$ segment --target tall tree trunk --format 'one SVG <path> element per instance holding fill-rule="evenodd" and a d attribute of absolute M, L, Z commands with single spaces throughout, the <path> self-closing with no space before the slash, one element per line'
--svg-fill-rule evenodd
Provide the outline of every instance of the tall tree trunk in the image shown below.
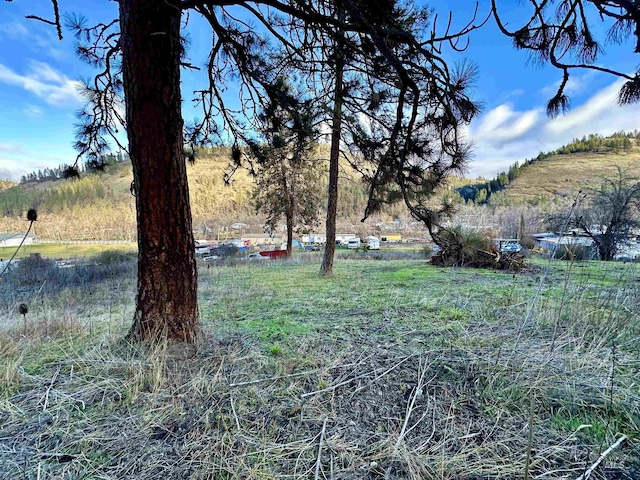
<path fill-rule="evenodd" d="M 284 211 L 287 235 L 286 244 L 286 258 L 290 258 L 292 254 L 293 227 L 294 217 L 294 210 L 293 206 L 294 198 L 294 189 L 295 181 L 293 180 L 287 183 L 287 174 L 288 170 L 284 161 L 281 161 L 281 169 L 283 192 L 285 207 Z"/>
<path fill-rule="evenodd" d="M 133 169 L 136 202 L 138 245 L 138 287 L 134 320 L 128 337 L 135 341 L 156 341 L 166 339 L 171 342 L 193 343 L 198 335 L 197 272 L 185 159 L 183 145 L 180 85 L 180 0 L 120 0 L 120 18 L 123 73 L 129 148 Z"/>
<path fill-rule="evenodd" d="M 292 253 L 293 229 L 293 216 L 290 209 L 287 211 L 286 218 L 287 239 L 286 244 L 286 256 L 287 258 L 291 257 Z"/>
<path fill-rule="evenodd" d="M 601 241 L 600 250 L 600 259 L 603 261 L 609 261 L 613 260 L 614 252 L 613 240 L 605 236 Z"/>
<path fill-rule="evenodd" d="M 334 104 L 332 116 L 332 132 L 330 152 L 330 159 L 327 212 L 326 225 L 326 242 L 323 259 L 320 271 L 320 275 L 325 276 L 332 274 L 336 243 L 336 223 L 337 213 L 338 191 L 339 160 L 343 101 L 343 78 L 345 62 L 342 42 L 341 39 L 336 41 L 335 52 L 336 59 L 335 66 Z M 342 21 L 344 17 L 344 11 L 342 6 L 339 6 L 339 17 Z"/>

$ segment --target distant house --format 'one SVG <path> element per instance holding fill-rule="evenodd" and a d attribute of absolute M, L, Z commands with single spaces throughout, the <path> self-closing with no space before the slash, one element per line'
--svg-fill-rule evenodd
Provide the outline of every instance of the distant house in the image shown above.
<path fill-rule="evenodd" d="M 587 252 L 588 256 L 593 259 L 597 258 L 597 249 L 592 239 L 588 237 L 573 234 L 570 231 L 569 234 L 560 235 L 549 233 L 537 234 L 533 235 L 541 248 L 549 252 L 553 252 L 558 251 L 562 252 L 564 248 L 581 247 Z"/>
<path fill-rule="evenodd" d="M 556 235 L 552 236 L 548 236 L 538 239 L 541 248 L 551 251 L 561 246 L 577 246 L 590 247 L 595 244 L 591 238 L 580 236 L 566 236 L 568 235 L 561 236 Z"/>
<path fill-rule="evenodd" d="M 24 237 L 24 233 L 0 233 L 0 247 L 18 247 L 22 241 Z M 33 245 L 36 235 L 30 232 L 25 239 L 23 245 Z"/>
<path fill-rule="evenodd" d="M 402 242 L 402 235 L 400 234 L 385 234 L 381 236 L 381 240 L 382 242 L 395 243 Z"/>
<path fill-rule="evenodd" d="M 326 234 L 311 234 L 307 235 L 303 235 L 302 238 L 302 242 L 309 244 L 325 244 L 326 242 Z"/>
<path fill-rule="evenodd" d="M 357 238 L 356 234 L 336 234 L 336 242 L 337 244 L 346 245 L 348 244 L 349 240 Z"/>
<path fill-rule="evenodd" d="M 200 241 L 196 240 L 195 243 L 195 252 L 196 256 L 201 256 L 208 255 L 210 252 L 211 246 L 207 243 L 203 241 Z"/>
<path fill-rule="evenodd" d="M 265 233 L 263 234 L 248 234 L 242 235 L 241 239 L 245 246 L 267 245 L 280 244 L 284 241 L 281 235 L 270 235 Z"/>

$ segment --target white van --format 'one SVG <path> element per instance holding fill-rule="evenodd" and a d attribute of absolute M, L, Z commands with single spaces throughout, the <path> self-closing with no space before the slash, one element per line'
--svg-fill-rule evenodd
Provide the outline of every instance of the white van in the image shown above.
<path fill-rule="evenodd" d="M 356 249 L 360 247 L 361 246 L 361 242 L 359 238 L 352 238 L 348 240 L 348 244 L 347 245 L 348 249 Z"/>

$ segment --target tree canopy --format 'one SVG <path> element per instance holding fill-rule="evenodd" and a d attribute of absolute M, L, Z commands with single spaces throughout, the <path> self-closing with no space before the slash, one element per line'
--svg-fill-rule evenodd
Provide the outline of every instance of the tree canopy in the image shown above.
<path fill-rule="evenodd" d="M 185 146 L 234 139 L 236 158 L 242 144 L 249 144 L 258 123 L 257 113 L 276 92 L 279 77 L 298 75 L 316 100 L 325 96 L 322 73 L 342 59 L 345 79 L 329 102 L 337 145 L 349 145 L 365 159 L 360 166 L 371 186 L 366 216 L 390 201 L 403 200 L 413 215 L 433 230 L 442 211 L 431 211 L 424 202 L 449 173 L 463 169 L 469 150 L 459 133 L 460 126 L 470 121 L 479 110 L 467 92 L 476 70 L 468 62 L 452 68 L 443 55 L 444 49 L 462 50 L 460 39 L 482 24 L 474 15 L 460 31 L 451 31 L 451 23 L 438 30 L 434 13 L 411 2 L 402 3 L 395 0 L 259 0 L 249 3 L 238 0 L 215 2 L 195 0 L 121 0 L 119 18 L 90 26 L 80 15 L 66 18 L 78 41 L 77 53 L 100 71 L 92 81 L 85 83 L 86 108 L 82 111 L 76 146 L 80 154 L 97 160 L 107 152 L 110 138 L 120 145 L 117 133 L 124 126 L 128 137 L 128 152 L 133 164 L 139 247 L 137 305 L 131 337 L 138 340 L 165 338 L 190 343 L 197 339 L 197 277 L 185 163 Z M 181 113 L 180 70 L 194 67 L 187 59 L 188 47 L 181 33 L 191 14 L 202 16 L 211 29 L 211 48 L 205 69 L 207 84 L 195 92 L 195 102 L 202 110 L 202 119 L 186 126 Z M 62 35 L 58 0 L 53 0 L 54 20 L 38 19 L 55 25 Z M 226 91 L 237 88 L 239 108 L 228 102 Z M 335 121 L 345 119 L 344 136 Z M 343 100 L 344 108 L 335 107 Z"/>
<path fill-rule="evenodd" d="M 571 71 L 577 70 L 591 70 L 611 74 L 625 81 L 619 92 L 618 100 L 620 104 L 628 104 L 640 101 L 640 68 L 632 73 L 617 71 L 602 65 L 598 61 L 604 52 L 603 43 L 608 42 L 621 44 L 631 37 L 636 37 L 634 53 L 640 53 L 640 3 L 626 0 L 527 0 L 531 7 L 530 14 L 526 21 L 516 26 L 503 20 L 498 4 L 499 0 L 492 0 L 492 12 L 501 31 L 513 40 L 515 48 L 529 51 L 535 61 L 551 64 L 562 72 L 562 79 L 556 93 L 547 103 L 547 112 L 551 117 L 566 112 L 570 105 L 570 100 L 566 93 Z M 599 26 L 595 28 L 593 19 L 600 19 L 607 30 L 603 37 L 598 35 Z"/>

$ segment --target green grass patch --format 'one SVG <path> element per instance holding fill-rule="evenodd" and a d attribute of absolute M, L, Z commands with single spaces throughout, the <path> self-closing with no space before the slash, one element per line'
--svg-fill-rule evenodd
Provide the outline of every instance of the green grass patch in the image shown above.
<path fill-rule="evenodd" d="M 156 476 L 189 478 L 280 478 L 289 474 L 306 478 L 315 469 L 322 431 L 324 435 L 320 468 L 328 479 L 332 467 L 336 477 L 384 476 L 389 467 L 389 478 L 521 478 L 533 412 L 532 478 L 573 475 L 617 435 L 625 433 L 634 441 L 640 420 L 637 379 L 640 317 L 634 265 L 553 262 L 541 288 L 544 264 L 516 275 L 483 270 L 443 269 L 416 259 L 338 259 L 332 277 L 319 277 L 319 257 L 300 256 L 293 260 L 200 268 L 199 304 L 204 335 L 198 352 L 186 359 L 167 357 L 161 349 L 146 351 L 120 342 L 130 324 L 135 296 L 134 279 L 113 278 L 94 285 L 72 285 L 54 293 L 30 291 L 35 298 L 25 333 L 12 305 L 7 306 L 4 331 L 0 331 L 0 372 L 3 433 L 12 448 L 30 447 L 35 453 L 19 464 L 10 463 L 9 448 L 0 449 L 0 465 L 7 465 L 9 478 L 21 476 L 127 478 L 133 465 Z M 640 459 L 638 448 L 630 442 L 608 463 L 622 470 Z M 73 328 L 50 330 L 43 324 L 53 318 L 74 318 Z M 103 254 L 99 263 L 121 262 L 120 255 Z"/>
<path fill-rule="evenodd" d="M 94 256 L 106 252 L 115 251 L 132 252 L 137 250 L 137 244 L 133 243 L 120 244 L 45 244 L 23 245 L 15 257 L 20 258 L 28 256 L 33 253 L 39 253 L 42 257 L 51 258 L 68 258 Z M 0 247 L 0 258 L 7 259 L 11 257 L 17 248 L 13 247 Z"/>

